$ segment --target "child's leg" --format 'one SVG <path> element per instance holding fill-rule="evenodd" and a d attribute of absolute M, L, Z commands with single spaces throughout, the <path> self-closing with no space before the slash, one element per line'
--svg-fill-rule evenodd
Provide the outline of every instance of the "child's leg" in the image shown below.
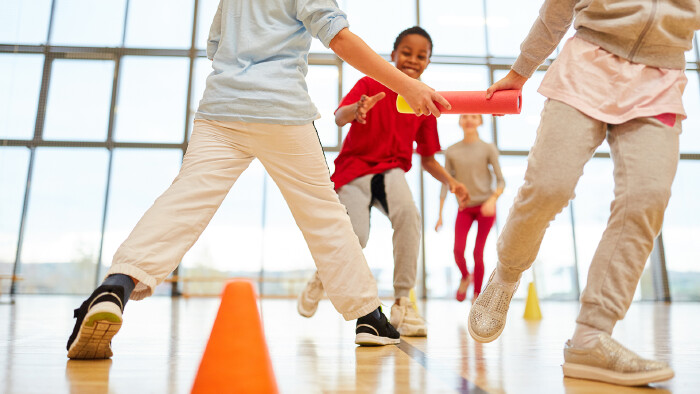
<path fill-rule="evenodd" d="M 393 231 L 394 282 L 395 298 L 408 297 L 410 291 L 415 285 L 417 270 L 417 263 L 420 244 L 421 219 L 412 194 L 405 178 L 405 173 L 402 169 L 396 168 L 384 173 L 384 185 L 388 212 L 385 212 L 391 222 Z M 383 211 L 382 207 L 376 206 Z"/>
<path fill-rule="evenodd" d="M 604 139 L 606 134 L 606 124 L 589 117 L 567 104 L 551 99 L 545 103 L 536 140 L 530 151 L 524 184 L 519 190 L 497 244 L 499 261 L 491 278 L 471 309 L 469 315 L 468 328 L 473 338 L 481 342 L 490 342 L 497 338 L 504 329 L 509 304 L 522 272 L 532 265 L 550 221 L 565 207 L 574 195 L 574 190 L 584 166 Z"/>
<path fill-rule="evenodd" d="M 497 243 L 498 257 L 497 275 L 506 282 L 515 282 L 520 278 L 520 274 L 530 267 L 537 255 L 547 227 L 551 221 L 568 203 L 574 196 L 574 190 L 585 165 L 605 138 L 606 132 L 606 124 L 588 117 L 571 106 L 555 100 L 547 100 L 543 109 L 535 143 L 530 151 L 524 184 L 519 189 L 503 230 Z"/>
<path fill-rule="evenodd" d="M 582 306 L 577 322 L 610 333 L 616 321 L 623 318 L 631 302 L 642 271 L 663 223 L 664 212 L 670 197 L 672 183 L 676 172 L 679 155 L 679 135 L 681 131 L 680 120 L 672 128 L 653 118 L 638 118 L 620 125 L 611 126 L 608 139 L 614 164 L 615 196 L 607 226 L 590 265 L 587 284 L 581 299 Z"/>
<path fill-rule="evenodd" d="M 370 188 L 370 184 L 374 174 L 370 174 L 356 179 L 342 187 L 337 192 L 339 200 L 345 207 L 350 218 L 354 232 L 357 236 L 362 248 L 366 246 L 368 239 L 370 227 L 370 214 L 372 195 Z M 315 313 L 319 303 L 323 295 L 323 284 L 317 272 L 315 272 L 299 296 L 297 304 L 297 309 L 300 314 L 305 317 L 312 317 Z"/>
<path fill-rule="evenodd" d="M 467 239 L 468 233 L 475 218 L 469 207 L 458 212 L 455 222 L 455 234 L 453 252 L 456 263 L 462 276 L 461 280 L 467 280 L 469 273 L 466 262 L 465 253 Z"/>
<path fill-rule="evenodd" d="M 495 220 L 496 216 L 485 216 L 479 211 L 476 218 L 478 227 L 473 254 L 474 260 L 474 272 L 473 276 L 474 280 L 474 296 L 476 297 L 480 294 L 484 275 L 484 262 L 483 257 L 486 240 Z"/>
<path fill-rule="evenodd" d="M 124 242 L 116 252 L 108 275 L 120 273 L 133 277 L 139 281 L 132 295 L 136 301 L 152 294 L 156 285 L 162 282 L 177 266 L 184 255 L 199 237 L 238 177 L 248 166 L 254 157 L 246 147 L 251 137 L 248 130 L 228 128 L 232 123 L 226 124 L 204 120 L 196 120 L 190 142 L 179 173 L 171 185 L 146 212 Z"/>
<path fill-rule="evenodd" d="M 317 134 L 312 125 L 294 126 L 251 124 L 255 131 L 254 152 L 280 189 L 308 245 L 318 269 L 319 275 L 328 296 L 334 306 L 347 321 L 367 315 L 380 305 L 375 281 L 367 264 L 345 208 L 340 202 L 331 182 L 329 172 Z"/>

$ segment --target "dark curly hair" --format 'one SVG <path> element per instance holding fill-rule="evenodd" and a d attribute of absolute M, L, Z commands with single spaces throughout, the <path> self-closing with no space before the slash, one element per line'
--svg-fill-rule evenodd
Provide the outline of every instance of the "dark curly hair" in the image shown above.
<path fill-rule="evenodd" d="M 430 45 L 430 56 L 432 55 L 433 49 L 433 43 L 431 38 L 429 34 L 422 28 L 418 26 L 414 26 L 401 32 L 397 37 L 394 43 L 393 50 L 396 50 L 401 42 L 407 35 L 416 34 L 425 37 L 428 41 Z"/>

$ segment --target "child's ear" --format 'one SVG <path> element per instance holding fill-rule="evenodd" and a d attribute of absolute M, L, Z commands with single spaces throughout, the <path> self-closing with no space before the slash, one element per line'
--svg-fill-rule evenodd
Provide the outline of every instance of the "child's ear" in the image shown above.
<path fill-rule="evenodd" d="M 391 53 L 391 60 L 394 62 L 396 62 L 396 50 L 393 50 Z"/>

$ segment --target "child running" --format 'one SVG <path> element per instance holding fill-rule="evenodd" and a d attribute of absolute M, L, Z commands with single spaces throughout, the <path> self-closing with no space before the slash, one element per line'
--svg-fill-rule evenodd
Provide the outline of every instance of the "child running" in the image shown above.
<path fill-rule="evenodd" d="M 121 326 L 123 309 L 129 299 L 139 300 L 151 295 L 155 289 L 177 266 L 186 252 L 198 238 L 239 176 L 255 158 L 259 159 L 282 192 L 307 243 L 334 307 L 348 320 L 357 319 L 356 344 L 380 345 L 399 343 L 399 335 L 381 312 L 376 286 L 344 207 L 338 202 L 313 122 L 319 115 L 308 94 L 305 81 L 308 52 L 312 37 L 317 38 L 347 62 L 405 96 L 417 114 L 440 116 L 432 100 L 450 105 L 429 87 L 392 67 L 349 30 L 346 16 L 333 0 L 222 0 L 215 15 L 208 40 L 207 55 L 214 64 L 195 118 L 193 133 L 180 172 L 171 185 L 145 214 L 116 253 L 106 279 L 75 312 L 76 323 L 67 345 L 69 358 L 95 359 L 112 357 L 110 341 Z"/>
<path fill-rule="evenodd" d="M 448 148 L 445 152 L 445 169 L 456 179 L 464 184 L 470 192 L 470 201 L 465 208 L 458 212 L 455 223 L 454 255 L 456 263 L 462 275 L 459 287 L 456 293 L 456 299 L 461 302 L 465 300 L 469 285 L 473 282 L 473 294 L 472 303 L 476 300 L 481 290 L 484 274 L 484 265 L 483 256 L 485 244 L 496 217 L 496 201 L 503 192 L 505 185 L 498 160 L 498 149 L 492 144 L 480 140 L 477 128 L 483 124 L 483 116 L 476 114 L 465 114 L 460 116 L 459 123 L 464 133 L 464 139 Z M 474 221 L 477 221 L 478 228 L 473 252 L 474 264 L 473 274 L 470 275 L 466 265 L 465 252 L 467 236 Z M 438 220 L 434 230 L 438 231 L 442 225 L 442 214 L 447 191 L 444 185 L 441 190 Z M 494 175 L 496 180 L 496 190 L 493 189 Z"/>
<path fill-rule="evenodd" d="M 409 298 L 409 292 L 415 286 L 421 227 L 420 215 L 404 175 L 412 167 L 413 143 L 417 143 L 417 151 L 421 156 L 422 167 L 456 194 L 462 206 L 469 199 L 466 188 L 449 175 L 435 159 L 434 154 L 441 150 L 437 132 L 437 123 L 434 117 L 419 118 L 413 115 L 399 114 L 396 108 L 397 94 L 370 77 L 361 78 L 340 103 L 335 115 L 338 127 L 352 123 L 339 155 L 335 161 L 335 172 L 331 177 L 341 203 L 346 207 L 354 230 L 363 248 L 367 245 L 370 228 L 370 211 L 373 206 L 389 218 L 393 227 L 394 282 L 395 302 L 392 306 L 390 322 L 404 336 L 427 336 L 427 329 L 424 321 L 418 314 Z M 432 50 L 432 41 L 425 29 L 415 26 L 400 33 L 395 41 L 391 57 L 397 69 L 415 80 L 419 78 L 429 63 Z M 298 299 L 298 311 L 302 316 L 312 317 L 323 294 L 325 280 L 316 271 Z"/>
<path fill-rule="evenodd" d="M 684 112 L 682 94 L 686 84 L 684 51 L 691 50 L 694 31 L 700 28 L 700 2 L 696 0 L 643 1 L 639 0 L 546 0 L 529 34 L 521 45 L 521 52 L 508 75 L 488 89 L 487 97 L 501 89 L 519 89 L 556 47 L 572 23 L 577 30 L 547 72 L 538 92 L 547 97 L 536 139 L 530 152 L 524 185 L 520 188 L 498 243 L 498 264 L 487 285 L 471 310 L 468 322 L 469 332 L 479 342 L 489 342 L 497 338 L 504 328 L 508 306 L 522 273 L 533 263 L 548 225 L 574 195 L 574 190 L 585 165 L 603 141 L 607 139 L 614 165 L 615 195 L 607 225 L 591 263 L 573 336 L 565 345 L 563 371 L 567 377 L 597 380 L 620 385 L 641 385 L 673 378 L 673 370 L 664 362 L 643 359 L 611 338 L 612 329 L 628 310 L 643 269 L 661 227 L 679 157 L 679 136 Z"/>

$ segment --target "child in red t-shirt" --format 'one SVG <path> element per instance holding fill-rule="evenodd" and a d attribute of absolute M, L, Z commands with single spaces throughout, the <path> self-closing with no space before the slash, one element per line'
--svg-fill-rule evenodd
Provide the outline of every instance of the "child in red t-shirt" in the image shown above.
<path fill-rule="evenodd" d="M 408 296 L 411 289 L 415 286 L 421 227 L 420 216 L 405 178 L 405 172 L 409 171 L 412 165 L 413 143 L 417 142 L 417 151 L 422 157 L 422 166 L 435 178 L 449 187 L 450 191 L 456 194 L 462 207 L 468 200 L 468 193 L 464 185 L 454 180 L 435 159 L 434 154 L 440 150 L 436 118 L 431 116 L 423 117 L 398 113 L 395 104 L 398 95 L 370 77 L 364 77 L 358 81 L 349 93 L 344 97 L 335 113 L 337 126 L 353 123 L 335 162 L 335 172 L 331 177 L 341 202 L 347 209 L 355 232 L 364 248 L 368 240 L 370 225 L 370 210 L 373 205 L 390 219 L 394 232 L 393 239 L 394 261 L 394 287 L 396 301 L 391 310 L 391 322 L 403 336 L 427 336 L 427 331 L 424 320 L 417 314 Z M 432 40 L 426 31 L 416 26 L 403 31 L 396 39 L 391 57 L 397 68 L 412 78 L 418 79 L 429 63 L 432 50 Z M 298 310 L 301 315 L 311 317 L 315 312 L 323 291 L 322 284 L 316 272 L 299 298 Z"/>

